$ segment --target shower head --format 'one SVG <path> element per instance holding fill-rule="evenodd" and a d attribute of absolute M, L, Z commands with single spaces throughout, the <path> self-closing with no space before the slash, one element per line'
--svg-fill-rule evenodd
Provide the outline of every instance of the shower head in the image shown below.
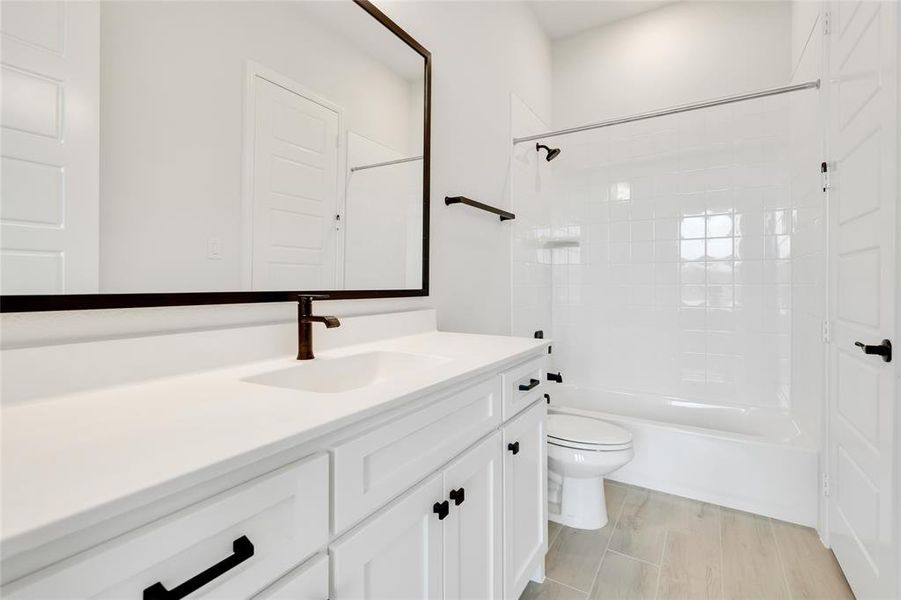
<path fill-rule="evenodd" d="M 544 144 L 536 143 L 536 151 L 540 151 L 542 149 L 546 150 L 547 152 L 546 160 L 549 162 L 558 156 L 561 152 L 561 148 L 551 148 Z"/>

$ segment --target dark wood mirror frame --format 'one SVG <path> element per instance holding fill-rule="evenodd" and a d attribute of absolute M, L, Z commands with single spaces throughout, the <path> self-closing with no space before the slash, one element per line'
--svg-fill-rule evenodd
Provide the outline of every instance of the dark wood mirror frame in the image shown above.
<path fill-rule="evenodd" d="M 295 301 L 299 293 L 328 295 L 331 300 L 350 299 L 409 297 L 427 296 L 429 292 L 430 125 L 431 107 L 431 53 L 368 0 L 352 0 L 420 55 L 424 60 L 423 194 L 422 255 L 422 286 L 418 289 L 370 290 L 307 290 L 161 293 L 65 294 L 41 295 L 0 295 L 0 312 L 6 313 L 172 306 L 203 305 Z"/>

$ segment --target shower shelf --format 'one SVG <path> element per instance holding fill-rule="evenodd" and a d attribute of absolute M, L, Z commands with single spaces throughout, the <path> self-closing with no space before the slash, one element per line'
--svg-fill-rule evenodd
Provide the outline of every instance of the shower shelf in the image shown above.
<path fill-rule="evenodd" d="M 578 247 L 580 247 L 580 238 L 548 238 L 542 239 L 538 242 L 542 248 L 549 249 Z"/>
<path fill-rule="evenodd" d="M 515 214 L 474 200 L 464 196 L 447 196 L 445 199 L 445 204 L 449 206 L 455 204 L 463 204 L 498 215 L 501 222 L 502 221 L 511 220 L 515 219 Z"/>

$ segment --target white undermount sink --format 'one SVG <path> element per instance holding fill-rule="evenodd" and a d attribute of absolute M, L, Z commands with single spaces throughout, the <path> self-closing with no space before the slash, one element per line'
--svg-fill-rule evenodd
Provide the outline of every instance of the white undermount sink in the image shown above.
<path fill-rule="evenodd" d="M 375 351 L 344 356 L 319 358 L 301 362 L 294 366 L 264 373 L 244 379 L 248 382 L 276 387 L 319 393 L 340 393 L 375 385 L 409 374 L 432 368 L 448 362 L 448 358 L 430 355 L 384 351 Z"/>

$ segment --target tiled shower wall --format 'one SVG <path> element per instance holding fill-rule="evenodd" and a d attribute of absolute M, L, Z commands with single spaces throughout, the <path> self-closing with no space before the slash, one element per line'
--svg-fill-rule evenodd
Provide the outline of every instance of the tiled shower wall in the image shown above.
<path fill-rule="evenodd" d="M 825 197 L 819 166 L 825 156 L 822 147 L 822 116 L 818 110 L 817 91 L 790 95 L 790 146 L 791 184 L 794 213 L 792 248 L 792 352 L 791 411 L 793 417 L 813 441 L 820 438 L 826 404 L 825 347 L 823 340 L 823 322 L 827 315 Z M 820 34 L 820 4 L 795 2 L 793 6 L 793 42 L 795 67 L 791 84 L 821 78 L 821 56 L 824 37 Z"/>
<path fill-rule="evenodd" d="M 523 223 L 514 241 L 514 304 L 543 266 L 550 265 L 552 276 L 552 324 L 555 361 L 567 382 L 598 389 L 660 394 L 708 403 L 787 408 L 790 404 L 792 309 L 792 280 L 793 260 L 793 235 L 810 227 L 810 216 L 793 202 L 789 144 L 789 100 L 784 96 L 735 104 L 557 138 L 549 142 L 564 150 L 552 164 L 554 181 L 529 197 L 532 204 L 539 199 L 550 207 L 550 226 L 537 222 Z M 525 176 L 514 168 L 514 178 Z"/>

